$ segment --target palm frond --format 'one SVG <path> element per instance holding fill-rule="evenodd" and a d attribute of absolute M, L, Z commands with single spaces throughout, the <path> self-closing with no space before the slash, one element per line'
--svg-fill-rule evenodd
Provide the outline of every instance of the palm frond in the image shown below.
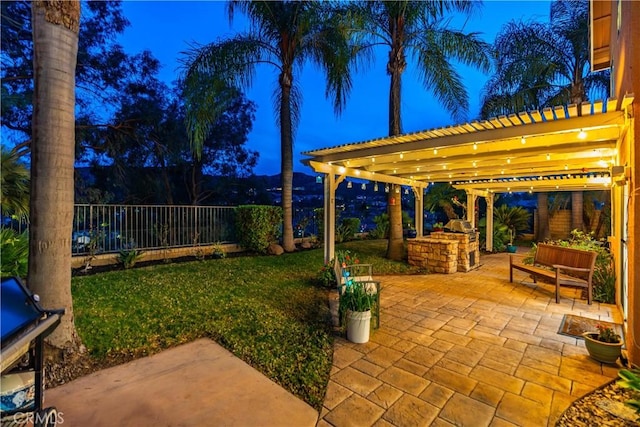
<path fill-rule="evenodd" d="M 188 51 L 183 53 L 182 61 L 184 72 L 183 81 L 186 112 L 186 125 L 191 145 L 198 158 L 201 153 L 201 148 L 220 112 L 225 109 L 225 105 L 222 101 L 230 87 L 245 88 L 251 86 L 255 74 L 256 64 L 261 63 L 268 63 L 279 69 L 279 64 L 275 62 L 272 47 L 251 35 L 240 35 L 231 39 L 202 46 L 195 45 Z"/>
<path fill-rule="evenodd" d="M 0 147 L 0 158 L 1 156 L 0 171 L 1 208 L 3 215 L 15 215 L 19 217 L 29 217 L 29 212 L 30 172 L 25 163 L 21 161 L 19 151 L 15 150 L 11 150 L 7 151 L 4 147 Z"/>
<path fill-rule="evenodd" d="M 563 0 L 552 3 L 550 11 L 550 23 L 546 24 L 533 22 L 512 22 L 504 26 L 494 42 L 496 55 L 494 76 L 488 81 L 483 90 L 482 101 L 482 117 L 487 117 L 503 113 L 508 106 L 531 109 L 569 103 L 579 103 L 588 99 L 589 89 L 605 94 L 607 85 L 601 77 L 591 78 L 589 72 L 588 2 L 581 0 Z M 521 111 L 516 109 L 507 112 L 511 113 Z"/>
<path fill-rule="evenodd" d="M 434 24 L 429 28 L 423 29 L 418 37 L 414 38 L 411 48 L 416 60 L 419 74 L 426 89 L 432 90 L 436 98 L 440 101 L 456 120 L 465 120 L 469 105 L 468 97 L 461 77 L 455 70 L 451 62 L 452 59 L 457 59 L 464 63 L 478 66 L 485 69 L 490 65 L 490 46 L 477 39 L 475 35 L 470 35 L 446 29 Z"/>

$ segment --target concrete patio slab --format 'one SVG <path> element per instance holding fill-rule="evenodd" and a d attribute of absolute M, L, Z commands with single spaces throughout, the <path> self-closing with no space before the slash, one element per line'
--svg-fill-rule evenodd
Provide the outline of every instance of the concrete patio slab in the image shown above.
<path fill-rule="evenodd" d="M 46 406 L 55 406 L 62 411 L 63 427 L 143 426 L 315 426 L 319 415 L 312 407 L 293 395 L 211 340 L 201 339 L 194 342 L 164 351 L 158 354 L 94 373 L 53 389 L 46 390 Z"/>

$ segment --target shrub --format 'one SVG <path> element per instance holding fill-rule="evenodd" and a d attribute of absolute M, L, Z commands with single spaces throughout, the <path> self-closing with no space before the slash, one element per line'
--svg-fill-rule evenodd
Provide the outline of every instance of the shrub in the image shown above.
<path fill-rule="evenodd" d="M 342 220 L 342 224 L 350 230 L 351 230 L 351 235 L 347 237 L 350 240 L 354 238 L 354 234 L 359 232 L 360 230 L 361 222 L 360 218 L 352 217 L 354 218 L 345 218 Z"/>
<path fill-rule="evenodd" d="M 119 252 L 118 257 L 118 261 L 123 265 L 125 269 L 133 268 L 138 261 L 139 261 L 143 254 L 143 252 L 139 250 L 135 249 L 131 249 L 129 250 L 123 250 Z"/>
<path fill-rule="evenodd" d="M 336 228 L 336 232 L 335 241 L 338 243 L 349 241 L 354 239 L 355 233 L 359 230 L 360 226 L 360 218 L 344 218 L 341 222 Z"/>
<path fill-rule="evenodd" d="M 27 277 L 29 245 L 28 232 L 26 230 L 19 234 L 14 230 L 9 228 L 3 228 L 0 232 L 0 257 L 1 261 L 0 274 L 3 277 L 8 277 L 17 276 L 23 278 Z"/>
<path fill-rule="evenodd" d="M 389 218 L 387 213 L 382 213 L 381 215 L 375 216 L 373 220 L 377 227 L 369 232 L 369 237 L 373 239 L 383 239 L 388 238 L 389 228 Z"/>
<path fill-rule="evenodd" d="M 226 253 L 220 243 L 216 243 L 213 247 L 212 252 L 212 257 L 215 259 L 222 259 L 226 258 Z"/>
<path fill-rule="evenodd" d="M 495 221 L 494 224 L 500 224 L 507 227 L 507 240 L 511 243 L 517 234 L 529 229 L 529 221 L 532 215 L 525 209 L 518 206 L 512 207 L 505 205 L 500 205 L 494 212 L 494 217 Z"/>
<path fill-rule="evenodd" d="M 324 208 L 315 208 L 313 211 L 315 224 L 317 225 L 318 233 L 319 237 L 324 235 Z"/>
<path fill-rule="evenodd" d="M 640 415 L 640 370 L 634 369 L 629 370 L 627 369 L 622 369 L 617 373 L 621 379 L 617 381 L 617 385 L 624 388 L 630 389 L 634 391 L 633 398 L 625 402 L 627 405 L 636 410 L 636 414 Z M 640 421 L 639 417 L 636 421 Z"/>
<path fill-rule="evenodd" d="M 327 288 L 331 288 L 335 286 L 336 282 L 335 271 L 333 267 L 334 263 L 334 260 L 332 260 L 325 264 L 320 270 L 317 275 L 317 281 L 323 286 Z"/>
<path fill-rule="evenodd" d="M 270 244 L 278 241 L 281 234 L 282 212 L 282 208 L 275 206 L 253 205 L 244 205 L 236 207 L 236 226 L 238 233 L 238 238 L 239 244 L 247 250 L 265 254 Z"/>
<path fill-rule="evenodd" d="M 493 235 L 493 252 L 500 252 L 506 250 L 506 243 L 510 241 L 509 230 L 506 225 L 500 223 L 494 222 Z M 486 248 L 486 218 L 481 218 L 478 223 L 478 227 L 480 235 L 480 245 Z"/>

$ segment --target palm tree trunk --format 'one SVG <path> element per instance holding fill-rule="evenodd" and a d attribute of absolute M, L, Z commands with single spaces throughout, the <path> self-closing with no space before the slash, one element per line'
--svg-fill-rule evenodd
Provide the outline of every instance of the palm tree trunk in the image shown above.
<path fill-rule="evenodd" d="M 537 203 L 538 225 L 536 240 L 540 242 L 550 239 L 549 221 L 548 200 L 548 193 L 537 193 Z"/>
<path fill-rule="evenodd" d="M 581 231 L 585 229 L 584 224 L 583 214 L 584 210 L 583 207 L 584 199 L 582 191 L 573 191 L 571 195 L 572 216 L 571 217 L 571 226 L 572 230 L 576 229 Z"/>
<path fill-rule="evenodd" d="M 281 145 L 281 170 L 282 192 L 283 226 L 283 233 L 282 237 L 283 249 L 287 252 L 292 252 L 296 249 L 293 237 L 292 198 L 293 174 L 293 148 L 292 133 L 291 110 L 291 92 L 292 78 L 291 74 L 283 72 L 280 77 L 280 84 L 282 93 L 280 107 Z"/>
<path fill-rule="evenodd" d="M 390 54 L 390 59 L 387 67 L 387 71 L 391 78 L 389 98 L 389 136 L 398 135 L 402 133 L 400 117 L 401 105 L 400 101 L 401 95 L 401 76 L 405 67 L 404 58 L 400 47 L 396 47 Z M 404 253 L 404 246 L 402 222 L 402 194 L 400 186 L 396 185 L 392 185 L 388 197 L 389 229 L 389 236 L 386 257 L 393 260 L 402 260 Z"/>
<path fill-rule="evenodd" d="M 75 330 L 71 290 L 71 246 L 74 194 L 75 104 L 75 69 L 77 59 L 80 1 L 34 1 L 32 5 L 32 19 L 34 50 L 34 70 L 33 129 L 31 149 L 31 212 L 28 284 L 31 290 L 40 296 L 42 305 L 46 308 L 64 308 L 66 312 L 60 325 L 47 339 L 53 347 L 78 349 L 79 339 Z"/>

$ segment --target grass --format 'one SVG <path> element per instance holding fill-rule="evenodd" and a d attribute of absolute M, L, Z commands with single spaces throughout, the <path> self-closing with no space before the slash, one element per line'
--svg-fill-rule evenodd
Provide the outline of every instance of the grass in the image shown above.
<path fill-rule="evenodd" d="M 93 358 L 98 359 L 145 356 L 202 337 L 209 337 L 320 411 L 332 363 L 333 337 L 327 301 L 327 290 L 316 285 L 316 276 L 323 264 L 323 250 L 317 249 L 274 257 L 262 256 L 240 257 L 147 267 L 74 278 L 72 285 L 77 330 Z M 341 244 L 338 248 L 355 250 L 363 263 L 373 263 L 375 274 L 405 274 L 414 271 L 408 265 L 383 259 L 387 241 L 360 241 Z"/>

